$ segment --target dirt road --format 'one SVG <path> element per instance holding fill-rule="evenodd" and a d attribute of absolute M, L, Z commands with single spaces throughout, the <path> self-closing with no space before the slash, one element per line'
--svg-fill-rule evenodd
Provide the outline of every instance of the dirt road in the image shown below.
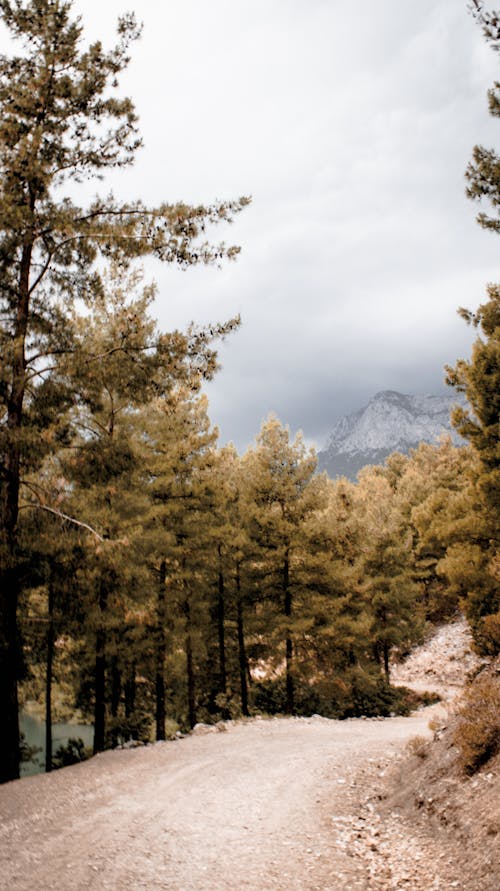
<path fill-rule="evenodd" d="M 228 732 L 211 732 L 145 748 L 105 753 L 86 763 L 48 775 L 29 777 L 0 788 L 0 888 L 7 889 L 78 891 L 82 889 L 163 889 L 171 891 L 299 891 L 351 891 L 372 887 L 360 846 L 371 843 L 356 832 L 357 844 L 348 843 L 360 808 L 385 764 L 414 734 L 427 735 L 428 710 L 414 717 L 379 720 L 330 721 L 322 718 L 258 720 L 229 726 Z M 421 887 L 409 884 L 388 887 Z"/>

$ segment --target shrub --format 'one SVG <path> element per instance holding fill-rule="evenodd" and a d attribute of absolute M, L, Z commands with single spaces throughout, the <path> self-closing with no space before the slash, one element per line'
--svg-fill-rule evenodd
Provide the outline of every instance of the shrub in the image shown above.
<path fill-rule="evenodd" d="M 463 770 L 470 775 L 476 771 L 500 750 L 500 681 L 492 675 L 484 675 L 477 679 L 467 690 L 461 705 L 457 711 L 458 723 L 454 735 L 454 742 L 459 751 L 459 762 Z"/>
<path fill-rule="evenodd" d="M 477 636 L 481 647 L 481 652 L 487 655 L 496 656 L 500 651 L 500 610 L 499 612 L 483 617 Z"/>
<path fill-rule="evenodd" d="M 112 748 L 119 744 L 133 740 L 146 744 L 152 739 L 152 725 L 151 716 L 143 709 L 135 709 L 128 717 L 122 716 L 116 718 L 112 718 L 108 723 L 106 745 L 107 748 Z"/>
<path fill-rule="evenodd" d="M 230 692 L 226 694 L 219 693 L 215 698 L 215 702 L 218 712 L 216 717 L 223 720 L 236 720 L 242 717 L 241 703 L 240 698 Z"/>
<path fill-rule="evenodd" d="M 415 710 L 420 707 L 427 707 L 436 704 L 441 701 L 441 697 L 436 691 L 426 691 L 418 692 L 409 688 L 402 687 L 400 688 L 404 693 L 404 699 L 408 709 L 408 713 Z"/>
<path fill-rule="evenodd" d="M 425 705 L 439 700 L 439 696 L 431 694 L 417 694 L 407 688 L 390 686 L 377 669 L 370 670 L 356 666 L 333 679 L 320 679 L 311 684 L 297 678 L 295 685 L 295 715 L 308 716 L 317 713 L 325 717 L 341 719 L 364 716 L 369 717 L 396 715 L 407 715 L 420 705 Z M 284 713 L 286 709 L 286 684 L 284 676 L 259 682 L 254 685 L 251 692 L 253 708 L 268 714 Z"/>
<path fill-rule="evenodd" d="M 256 682 L 251 689 L 251 704 L 254 709 L 269 714 L 284 714 L 286 710 L 286 681 L 284 677 L 279 677 Z M 310 715 L 320 711 L 325 715 L 325 710 L 321 711 L 321 699 L 315 692 L 313 687 L 307 684 L 295 682 L 295 715 Z"/>
<path fill-rule="evenodd" d="M 87 760 L 90 756 L 90 751 L 85 746 L 84 741 L 80 738 L 70 738 L 66 744 L 59 747 L 56 751 L 52 761 L 52 765 L 53 769 L 57 769 Z"/>
<path fill-rule="evenodd" d="M 173 740 L 176 738 L 176 734 L 180 731 L 180 727 L 178 723 L 172 719 L 167 718 L 165 722 L 165 736 L 166 740 Z"/>
<path fill-rule="evenodd" d="M 409 739 L 406 747 L 409 753 L 423 760 L 429 755 L 429 740 L 423 736 L 417 735 Z"/>
<path fill-rule="evenodd" d="M 20 759 L 21 763 L 27 763 L 32 762 L 38 766 L 39 762 L 36 757 L 42 750 L 42 748 L 34 745 L 29 745 L 26 740 L 24 733 L 20 733 Z"/>
<path fill-rule="evenodd" d="M 409 690 L 404 687 L 393 687 L 386 681 L 385 677 L 379 674 L 356 669 L 352 672 L 351 681 L 351 695 L 346 704 L 342 717 L 357 717 L 361 716 L 372 717 L 380 716 L 387 717 L 391 715 L 408 715 L 414 707 Z"/>

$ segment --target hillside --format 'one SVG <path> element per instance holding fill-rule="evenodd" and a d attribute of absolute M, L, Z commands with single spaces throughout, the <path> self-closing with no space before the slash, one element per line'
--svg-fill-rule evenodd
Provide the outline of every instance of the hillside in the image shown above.
<path fill-rule="evenodd" d="M 489 760 L 473 775 L 467 776 L 461 768 L 456 736 L 460 719 L 456 713 L 461 701 L 460 694 L 465 674 L 478 672 L 481 661 L 469 650 L 470 636 L 464 622 L 440 627 L 424 646 L 416 649 L 405 662 L 393 672 L 394 679 L 418 689 L 433 689 L 448 697 L 448 707 L 436 710 L 431 723 L 434 731 L 432 740 L 415 737 L 395 761 L 387 761 L 387 774 L 374 786 L 369 804 L 373 812 L 370 833 L 375 822 L 376 843 L 363 849 L 370 878 L 369 888 L 375 891 L 387 891 L 394 888 L 423 889 L 459 888 L 463 891 L 496 891 L 500 886 L 500 752 Z M 480 671 L 478 681 L 486 676 L 493 682 L 497 706 L 500 699 L 500 663 L 494 664 Z M 447 885 L 442 883 L 442 871 L 448 874 Z M 500 716 L 497 709 L 497 733 L 500 723 Z"/>

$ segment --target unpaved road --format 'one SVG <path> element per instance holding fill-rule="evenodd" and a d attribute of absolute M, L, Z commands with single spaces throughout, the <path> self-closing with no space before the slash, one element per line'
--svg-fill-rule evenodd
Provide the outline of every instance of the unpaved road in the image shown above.
<path fill-rule="evenodd" d="M 360 803 L 368 796 L 370 779 L 383 769 L 384 759 L 399 751 L 411 736 L 428 734 L 429 709 L 407 719 L 331 721 L 322 718 L 258 720 L 229 726 L 228 732 L 213 732 L 141 749 L 109 752 L 71 768 L 10 783 L 0 789 L 0 889 L 34 891 L 165 889 L 172 891 L 347 891 L 372 888 L 362 856 L 343 842 L 337 828 L 359 812 Z"/>

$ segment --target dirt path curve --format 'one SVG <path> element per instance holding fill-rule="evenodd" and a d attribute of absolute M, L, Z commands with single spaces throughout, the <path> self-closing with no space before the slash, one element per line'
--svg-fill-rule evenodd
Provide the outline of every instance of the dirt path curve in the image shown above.
<path fill-rule="evenodd" d="M 375 775 L 381 772 L 386 759 L 394 756 L 411 736 L 428 734 L 429 709 L 409 718 L 333 721 L 320 718 L 259 720 L 231 725 L 226 733 L 213 732 L 140 749 L 104 753 L 86 763 L 48 775 L 29 777 L 0 788 L 0 888 L 12 891 L 50 891 L 163 889 L 171 891 L 299 891 L 353 891 L 370 887 L 363 859 L 343 839 L 343 820 L 352 823 Z"/>

